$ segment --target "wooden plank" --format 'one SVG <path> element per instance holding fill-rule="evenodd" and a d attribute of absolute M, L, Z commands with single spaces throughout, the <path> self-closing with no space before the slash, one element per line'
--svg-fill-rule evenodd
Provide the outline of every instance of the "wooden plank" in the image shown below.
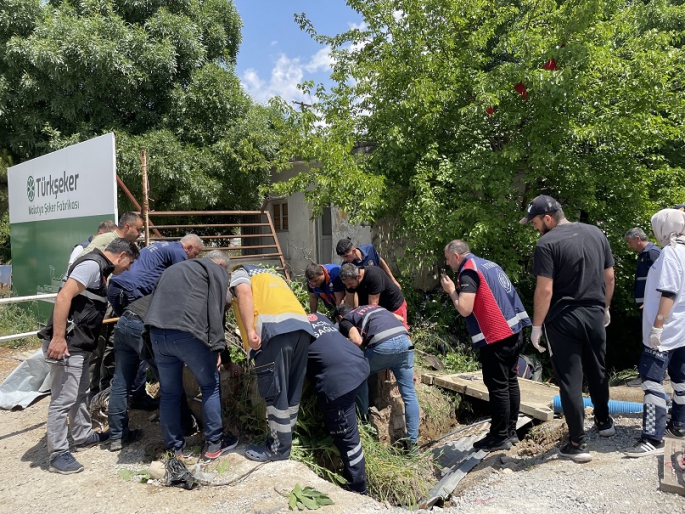
<path fill-rule="evenodd" d="M 426 373 L 421 376 L 421 382 L 428 385 L 433 385 L 434 375 Z"/>
<path fill-rule="evenodd" d="M 667 436 L 664 441 L 663 478 L 660 485 L 661 491 L 679 494 L 685 496 L 685 439 L 674 438 Z"/>
<path fill-rule="evenodd" d="M 541 383 L 519 378 L 519 385 L 521 392 L 521 401 L 520 412 L 546 422 L 554 418 L 554 413 L 551 407 L 554 395 L 558 394 L 558 388 Z M 482 380 L 482 372 L 476 372 L 448 375 L 432 375 L 433 384 L 463 394 L 485 401 L 489 401 L 489 394 L 485 385 Z"/>

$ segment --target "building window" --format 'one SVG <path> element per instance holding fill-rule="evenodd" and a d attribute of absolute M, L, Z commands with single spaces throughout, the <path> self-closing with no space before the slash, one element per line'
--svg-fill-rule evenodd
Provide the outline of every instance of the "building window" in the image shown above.
<path fill-rule="evenodd" d="M 288 205 L 287 201 L 280 203 L 273 203 L 273 218 L 274 226 L 276 230 L 288 230 Z"/>

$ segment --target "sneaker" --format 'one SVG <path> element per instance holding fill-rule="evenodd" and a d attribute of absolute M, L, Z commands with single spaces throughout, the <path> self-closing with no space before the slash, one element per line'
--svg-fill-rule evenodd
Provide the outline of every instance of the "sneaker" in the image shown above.
<path fill-rule="evenodd" d="M 73 450 L 77 452 L 84 451 L 92 447 L 103 443 L 109 440 L 110 435 L 109 431 L 105 432 L 96 432 L 94 430 L 90 437 L 83 443 L 75 446 Z"/>
<path fill-rule="evenodd" d="M 584 463 L 592 461 L 592 457 L 587 448 L 587 443 L 580 443 L 577 447 L 570 442 L 565 445 L 559 450 L 559 456 L 563 458 L 567 458 L 572 460 L 578 463 Z"/>
<path fill-rule="evenodd" d="M 507 450 L 511 448 L 512 444 L 508 438 L 502 439 L 495 439 L 492 435 L 488 433 L 485 437 L 473 443 L 473 449 L 483 450 L 487 452 L 501 450 Z"/>
<path fill-rule="evenodd" d="M 50 462 L 49 469 L 50 472 L 65 474 L 72 474 L 81 472 L 84 470 L 84 466 L 79 463 L 72 455 L 70 452 L 66 452 L 59 455 Z"/>
<path fill-rule="evenodd" d="M 109 450 L 111 452 L 120 451 L 124 445 L 128 445 L 133 443 L 141 439 L 143 434 L 142 429 L 136 429 L 132 430 L 128 430 L 125 436 L 121 438 L 117 439 L 110 439 Z"/>
<path fill-rule="evenodd" d="M 603 437 L 610 437 L 616 434 L 615 426 L 613 418 L 609 416 L 608 420 L 603 423 L 598 422 L 597 418 L 595 418 L 595 426 L 597 427 L 599 435 Z"/>
<path fill-rule="evenodd" d="M 662 441 L 658 442 L 642 438 L 635 443 L 633 447 L 623 452 L 625 456 L 635 458 L 652 455 L 662 455 L 664 452 L 664 442 Z"/>
<path fill-rule="evenodd" d="M 184 440 L 182 447 L 173 451 L 176 458 L 179 459 L 186 458 L 190 458 L 195 456 L 195 450 L 200 448 L 196 446 L 188 447 Z"/>
<path fill-rule="evenodd" d="M 203 455 L 204 459 L 208 460 L 212 460 L 216 459 L 225 453 L 235 448 L 238 444 L 238 438 L 230 434 L 226 434 L 218 441 L 214 442 L 210 442 L 207 444 L 207 448 Z"/>
<path fill-rule="evenodd" d="M 246 457 L 251 460 L 261 462 L 267 462 L 285 460 L 289 459 L 290 451 L 285 454 L 274 453 L 265 445 L 255 446 L 251 445 L 248 449 L 245 454 Z"/>
<path fill-rule="evenodd" d="M 677 438 L 685 438 L 685 430 L 675 429 L 672 425 L 668 425 L 666 428 L 666 434 L 669 436 Z"/>

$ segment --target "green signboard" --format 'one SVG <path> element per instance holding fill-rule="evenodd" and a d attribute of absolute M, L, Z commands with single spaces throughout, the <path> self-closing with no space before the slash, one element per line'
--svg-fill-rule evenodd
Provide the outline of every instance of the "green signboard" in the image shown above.
<path fill-rule="evenodd" d="M 13 290 L 20 296 L 57 292 L 63 275 L 66 271 L 69 256 L 75 245 L 96 233 L 98 224 L 105 219 L 117 221 L 115 147 L 114 134 L 106 134 L 15 166 L 8 169 L 9 204 L 11 249 L 13 272 Z M 47 305 L 41 312 L 49 314 L 52 305 Z"/>

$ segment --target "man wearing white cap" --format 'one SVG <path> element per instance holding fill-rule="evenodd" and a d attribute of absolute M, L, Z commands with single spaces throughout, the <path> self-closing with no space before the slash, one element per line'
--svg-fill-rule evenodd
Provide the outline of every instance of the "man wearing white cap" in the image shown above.
<path fill-rule="evenodd" d="M 534 311 L 531 343 L 541 352 L 546 350 L 540 343 L 543 331 L 549 347 L 552 364 L 559 384 L 561 403 L 569 430 L 569 443 L 560 449 L 559 456 L 579 462 L 588 462 L 593 458 L 587 449 L 584 427 L 584 408 L 582 395 L 583 375 L 587 380 L 594 407 L 595 423 L 601 436 L 615 435 L 613 419 L 609 415 L 608 406 L 609 394 L 608 379 L 605 368 L 606 336 L 605 328 L 610 322 L 609 308 L 614 288 L 614 262 L 607 238 L 597 227 L 581 223 L 571 223 L 565 217 L 560 204 L 551 196 L 539 195 L 529 204 L 526 215 L 519 222 L 523 224 L 531 222 L 536 230 L 542 234 L 535 247 L 533 272 L 537 278 L 534 300 Z"/>

